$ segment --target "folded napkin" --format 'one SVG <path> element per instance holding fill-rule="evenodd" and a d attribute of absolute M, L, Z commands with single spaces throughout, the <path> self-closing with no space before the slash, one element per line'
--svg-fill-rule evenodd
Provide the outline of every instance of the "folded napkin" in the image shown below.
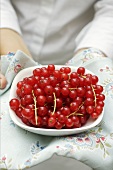
<path fill-rule="evenodd" d="M 8 106 L 8 102 L 9 104 L 8 98 L 10 91 L 10 87 L 13 80 L 17 73 L 21 70 L 27 67 L 38 65 L 39 64 L 35 62 L 28 56 L 21 51 L 17 51 L 17 54 L 10 53 L 7 55 L 1 57 L 2 64 L 1 69 L 3 74 L 6 76 L 8 83 L 5 89 L 0 91 L 1 99 L 1 114 L 0 118 L 1 128 L 1 142 L 0 163 L 1 169 L 8 169 L 12 170 L 21 169 L 27 168 L 38 164 L 52 157 L 53 154 L 61 155 L 65 157 L 70 157 L 77 160 L 81 161 L 95 170 L 113 170 L 113 63 L 111 59 L 105 58 L 100 55 L 100 53 L 96 52 L 91 53 L 87 51 L 76 56 L 66 64 L 68 65 L 73 65 L 77 67 L 83 66 L 91 71 L 99 77 L 99 81 L 104 87 L 104 93 L 106 97 L 105 104 L 104 112 L 104 116 L 102 122 L 97 126 L 90 130 L 83 133 L 62 137 L 53 137 L 40 135 L 32 133 L 22 129 L 15 124 L 11 119 L 9 115 Z"/>
<path fill-rule="evenodd" d="M 14 78 L 17 74 L 19 71 L 23 69 L 31 66 L 35 66 L 39 64 L 36 62 L 31 58 L 21 51 L 19 49 L 16 53 L 17 54 L 12 53 L 9 53 L 6 55 L 1 56 L 1 71 L 5 76 L 7 80 L 8 83 L 7 84 L 6 88 L 2 90 L 0 90 L 0 95 L 1 95 L 8 90 L 11 85 L 12 82 Z"/>

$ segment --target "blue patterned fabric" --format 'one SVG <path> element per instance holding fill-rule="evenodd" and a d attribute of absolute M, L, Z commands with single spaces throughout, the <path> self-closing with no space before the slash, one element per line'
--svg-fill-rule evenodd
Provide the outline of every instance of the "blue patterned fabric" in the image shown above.
<path fill-rule="evenodd" d="M 7 87 L 3 90 L 0 91 L 1 97 L 1 113 L 0 117 L 1 131 L 1 142 L 0 163 L 1 169 L 6 169 L 11 170 L 22 169 L 30 167 L 40 163 L 50 158 L 54 154 L 60 155 L 73 158 L 79 160 L 87 165 L 91 167 L 95 170 L 113 170 L 113 64 L 112 60 L 108 58 L 102 57 L 100 53 L 87 50 L 80 54 L 75 57 L 66 64 L 68 65 L 83 66 L 93 72 L 98 76 L 100 81 L 104 88 L 104 93 L 106 97 L 105 102 L 105 111 L 103 119 L 101 123 L 96 127 L 86 132 L 70 136 L 60 137 L 54 137 L 38 135 L 24 130 L 19 127 L 11 120 L 8 109 L 8 103 L 9 103 L 8 99 L 10 91 L 10 87 L 13 79 L 20 70 L 32 66 L 39 64 L 36 63 L 22 52 L 18 50 L 16 54 L 10 53 L 7 55 L 1 57 L 2 65 L 2 73 L 4 73 L 8 81 Z"/>

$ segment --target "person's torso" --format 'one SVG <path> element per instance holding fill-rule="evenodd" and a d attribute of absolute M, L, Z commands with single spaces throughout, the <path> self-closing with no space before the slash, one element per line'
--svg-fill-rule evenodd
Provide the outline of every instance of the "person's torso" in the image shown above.
<path fill-rule="evenodd" d="M 96 1 L 94 0 L 11 0 L 13 5 L 16 10 L 20 26 L 23 36 L 24 39 L 35 60 L 42 64 L 47 64 L 51 63 L 58 64 L 63 64 L 67 61 L 73 56 L 75 47 L 75 43 L 74 41 L 76 37 L 83 27 L 91 21 L 93 17 L 93 6 Z"/>

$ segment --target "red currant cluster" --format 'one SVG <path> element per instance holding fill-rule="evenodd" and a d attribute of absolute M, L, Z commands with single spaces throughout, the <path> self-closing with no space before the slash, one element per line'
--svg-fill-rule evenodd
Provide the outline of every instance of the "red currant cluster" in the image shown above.
<path fill-rule="evenodd" d="M 85 73 L 85 67 L 79 67 L 76 71 L 72 72 L 70 67 L 61 67 L 59 70 L 55 69 L 55 65 L 52 64 L 45 67 L 33 69 L 33 74 L 29 77 L 25 77 L 23 80 L 18 82 L 17 85 L 16 93 L 18 97 L 10 100 L 10 107 L 16 114 L 26 125 L 41 128 L 54 128 L 58 129 L 67 128 L 78 128 L 84 125 L 90 117 L 97 119 L 102 112 L 104 105 L 105 96 L 102 93 L 104 88 L 100 85 L 98 85 L 98 77 L 95 75 Z"/>

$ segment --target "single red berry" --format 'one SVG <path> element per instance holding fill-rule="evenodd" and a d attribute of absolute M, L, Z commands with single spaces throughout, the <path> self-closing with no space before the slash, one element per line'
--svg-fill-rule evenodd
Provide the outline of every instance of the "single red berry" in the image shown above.
<path fill-rule="evenodd" d="M 15 111 L 19 108 L 20 102 L 17 98 L 14 98 L 10 100 L 9 104 L 11 109 Z"/>
<path fill-rule="evenodd" d="M 28 84 L 24 84 L 22 87 L 22 91 L 25 95 L 30 94 L 32 93 L 33 87 L 32 86 Z"/>
<path fill-rule="evenodd" d="M 61 93 L 61 88 L 56 86 L 54 89 L 55 95 L 56 97 L 60 97 Z"/>
<path fill-rule="evenodd" d="M 40 88 L 38 88 L 34 90 L 34 95 L 37 96 L 44 95 L 44 91 Z"/>
<path fill-rule="evenodd" d="M 57 121 L 55 124 L 55 128 L 58 129 L 62 129 L 63 125 L 63 124 Z"/>
<path fill-rule="evenodd" d="M 71 72 L 71 68 L 69 67 L 65 67 L 64 70 L 65 73 L 69 74 Z"/>
<path fill-rule="evenodd" d="M 85 88 L 83 87 L 78 87 L 76 91 L 77 92 L 77 96 L 82 97 L 84 97 L 86 92 Z"/>
<path fill-rule="evenodd" d="M 71 102 L 72 102 L 73 99 L 69 97 L 66 97 L 64 103 L 64 105 L 69 107 Z"/>
<path fill-rule="evenodd" d="M 70 74 L 70 78 L 72 78 L 70 79 L 77 78 L 79 77 L 77 73 L 78 72 L 73 72 Z"/>
<path fill-rule="evenodd" d="M 53 103 L 54 102 L 54 98 L 53 95 L 46 95 L 46 102 L 49 103 Z"/>
<path fill-rule="evenodd" d="M 70 85 L 73 87 L 78 87 L 79 85 L 79 79 L 77 78 L 74 78 L 70 79 Z"/>
<path fill-rule="evenodd" d="M 70 92 L 70 91 L 67 87 L 63 87 L 61 90 L 62 95 L 64 96 L 68 96 Z"/>
<path fill-rule="evenodd" d="M 50 81 L 49 80 L 44 78 L 45 79 L 40 79 L 38 84 L 41 89 L 43 89 L 50 84 Z M 42 77 L 41 76 L 41 78 L 42 78 Z"/>
<path fill-rule="evenodd" d="M 26 95 L 25 94 L 24 98 L 26 105 L 31 104 L 33 104 L 34 100 L 33 102 L 33 96 L 30 94 Z"/>
<path fill-rule="evenodd" d="M 97 119 L 99 115 L 97 114 L 99 113 L 93 112 L 91 115 L 91 116 L 93 119 Z"/>
<path fill-rule="evenodd" d="M 83 105 L 82 105 L 79 110 L 81 114 L 85 115 L 86 113 L 86 107 Z"/>
<path fill-rule="evenodd" d="M 101 94 L 99 93 L 103 92 L 103 87 L 100 85 L 96 85 L 96 86 L 95 90 L 96 94 Z"/>
<path fill-rule="evenodd" d="M 34 85 L 36 82 L 36 80 L 34 76 L 30 76 L 32 77 L 28 77 L 26 81 L 26 84 L 33 86 L 34 86 Z"/>
<path fill-rule="evenodd" d="M 54 91 L 54 89 L 51 85 L 47 85 L 44 89 L 45 93 L 48 95 L 52 95 Z"/>
<path fill-rule="evenodd" d="M 84 85 L 85 79 L 83 77 L 79 77 L 79 86 L 83 87 Z"/>
<path fill-rule="evenodd" d="M 48 127 L 54 127 L 55 126 L 56 120 L 54 117 L 50 117 L 48 120 Z"/>
<path fill-rule="evenodd" d="M 71 114 L 71 111 L 69 107 L 68 106 L 64 106 L 61 112 L 62 115 L 67 116 Z"/>
<path fill-rule="evenodd" d="M 62 98 L 56 98 L 56 107 L 58 108 L 62 107 L 63 103 Z"/>
<path fill-rule="evenodd" d="M 23 84 L 23 81 L 19 81 L 17 84 L 17 88 L 21 89 Z"/>
<path fill-rule="evenodd" d="M 94 98 L 94 94 L 92 90 L 87 90 L 85 94 L 86 98 Z"/>
<path fill-rule="evenodd" d="M 104 102 L 102 101 L 97 101 L 97 105 L 102 106 L 100 107 L 104 107 Z"/>
<path fill-rule="evenodd" d="M 47 128 L 48 125 L 48 121 L 49 117 L 47 116 L 43 116 L 42 119 L 42 127 Z"/>
<path fill-rule="evenodd" d="M 25 96 L 21 98 L 20 101 L 21 105 L 25 107 L 27 104 L 25 98 Z"/>
<path fill-rule="evenodd" d="M 97 101 L 104 101 L 105 99 L 105 95 L 103 94 L 97 94 L 96 97 L 97 97 Z"/>
<path fill-rule="evenodd" d="M 77 102 L 73 102 L 70 104 L 70 108 L 72 112 L 78 111 L 76 110 L 80 107 L 79 106 Z"/>
<path fill-rule="evenodd" d="M 37 68 L 33 70 L 33 75 L 36 76 L 40 76 L 41 74 L 41 69 L 39 68 Z"/>
<path fill-rule="evenodd" d="M 86 122 L 88 120 L 86 119 L 86 115 L 82 116 L 80 116 L 80 122 L 83 126 Z"/>
<path fill-rule="evenodd" d="M 58 118 L 58 116 L 62 113 L 60 112 L 62 111 L 58 110 L 54 113 L 56 113 L 56 118 Z"/>
<path fill-rule="evenodd" d="M 79 116 L 75 116 L 75 115 L 71 117 L 72 121 L 73 121 L 74 125 L 76 125 L 80 123 L 80 121 L 78 117 Z"/>
<path fill-rule="evenodd" d="M 103 107 L 99 105 L 98 104 L 95 108 L 95 112 L 99 115 L 102 113 Z"/>
<path fill-rule="evenodd" d="M 37 127 L 41 127 L 42 125 L 42 118 L 39 116 L 37 116 L 37 119 L 34 117 L 31 118 L 30 121 L 32 124 L 33 125 Z"/>
<path fill-rule="evenodd" d="M 35 108 L 34 104 L 30 104 L 26 105 L 26 108 L 30 108 L 30 109 L 34 110 Z"/>
<path fill-rule="evenodd" d="M 51 85 L 54 87 L 56 86 L 57 82 L 57 78 L 53 76 L 50 76 L 48 79 L 50 83 L 48 85 L 50 84 Z"/>
<path fill-rule="evenodd" d="M 68 128 L 72 128 L 72 127 L 74 124 L 72 119 L 71 118 L 67 118 L 65 122 L 66 127 Z"/>
<path fill-rule="evenodd" d="M 65 67 L 61 67 L 60 70 L 61 73 L 64 73 Z"/>
<path fill-rule="evenodd" d="M 73 99 L 77 97 L 77 93 L 76 90 L 71 90 L 69 94 L 69 97 Z"/>
<path fill-rule="evenodd" d="M 61 81 L 68 80 L 69 78 L 68 74 L 66 73 L 62 73 L 60 77 L 61 79 Z"/>
<path fill-rule="evenodd" d="M 87 113 L 92 114 L 94 111 L 94 107 L 89 105 L 89 106 L 86 107 L 86 109 Z"/>
<path fill-rule="evenodd" d="M 55 68 L 54 64 L 49 64 L 47 68 L 48 70 L 48 71 L 52 72 L 56 69 Z"/>
<path fill-rule="evenodd" d="M 77 69 L 77 73 L 81 75 L 84 75 L 85 71 L 85 68 L 84 67 L 80 67 Z"/>
<path fill-rule="evenodd" d="M 41 76 L 45 77 L 49 77 L 49 71 L 47 69 L 43 69 L 42 71 L 41 69 Z"/>
<path fill-rule="evenodd" d="M 93 98 L 86 98 L 85 100 L 85 104 L 84 102 L 85 106 L 89 106 L 89 105 L 93 106 L 94 104 L 94 102 Z"/>
<path fill-rule="evenodd" d="M 79 106 L 80 105 L 81 105 L 83 101 L 83 99 L 84 98 L 80 97 L 77 96 L 73 101 L 73 102 L 77 102 Z"/>
<path fill-rule="evenodd" d="M 15 114 L 16 112 L 16 115 L 20 118 L 22 118 L 22 107 L 18 107 L 20 108 L 16 109 Z"/>
<path fill-rule="evenodd" d="M 54 77 L 59 78 L 61 76 L 60 71 L 61 70 L 54 70 L 53 72 L 53 76 L 56 76 Z"/>
<path fill-rule="evenodd" d="M 23 108 L 22 112 L 21 112 L 23 117 L 25 117 L 27 119 L 32 119 L 30 118 L 34 117 L 34 110 L 33 110 L 29 108 Z"/>
<path fill-rule="evenodd" d="M 46 97 L 44 95 L 41 95 L 37 96 L 37 102 L 38 106 L 44 106 L 46 102 Z"/>
<path fill-rule="evenodd" d="M 29 121 L 29 120 L 24 117 L 21 118 L 21 119 L 24 124 L 26 124 L 26 125 L 31 127 L 32 125 Z"/>
<path fill-rule="evenodd" d="M 95 85 L 98 83 L 98 77 L 95 75 L 93 75 L 92 78 L 92 84 Z"/>
<path fill-rule="evenodd" d="M 24 96 L 24 94 L 22 90 L 18 88 L 17 87 L 16 92 L 17 96 L 20 98 Z"/>
<path fill-rule="evenodd" d="M 58 117 L 58 121 L 61 123 L 65 123 L 66 119 L 66 118 L 67 117 L 62 114 L 61 113 Z"/>
<path fill-rule="evenodd" d="M 83 125 L 80 123 L 76 124 L 75 125 L 74 123 L 73 128 L 79 128 Z"/>
<path fill-rule="evenodd" d="M 39 116 L 43 117 L 43 116 L 47 115 L 48 111 L 47 107 L 46 106 L 42 106 L 37 108 L 39 109 L 37 111 Z"/>
<path fill-rule="evenodd" d="M 84 81 L 84 85 L 87 86 L 91 85 L 92 83 L 92 76 L 90 75 L 91 76 L 87 75 Z"/>
<path fill-rule="evenodd" d="M 65 86 L 69 85 L 69 81 L 65 80 L 63 80 L 60 85 L 60 87 L 67 87 Z"/>

